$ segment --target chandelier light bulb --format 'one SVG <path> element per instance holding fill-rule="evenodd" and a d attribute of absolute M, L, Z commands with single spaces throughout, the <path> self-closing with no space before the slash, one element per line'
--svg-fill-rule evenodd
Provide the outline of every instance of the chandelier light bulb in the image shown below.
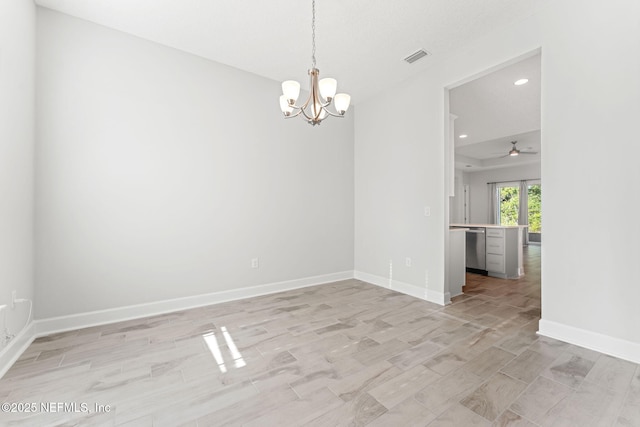
<path fill-rule="evenodd" d="M 337 87 L 337 81 L 332 78 L 324 78 L 319 81 L 319 88 L 321 96 L 327 101 L 330 102 L 334 97 L 336 93 Z"/>
<path fill-rule="evenodd" d="M 280 98 L 280 107 L 285 116 L 290 116 L 290 115 L 293 110 L 293 109 L 289 104 L 288 99 L 287 101 L 286 95 L 281 95 Z"/>
<path fill-rule="evenodd" d="M 342 93 L 335 95 L 334 104 L 337 111 L 340 115 L 344 115 L 345 113 L 348 109 L 350 105 L 350 95 Z"/>
<path fill-rule="evenodd" d="M 291 80 L 282 82 L 282 87 L 283 93 L 287 100 L 290 105 L 294 105 L 297 100 L 299 96 L 300 90 L 300 85 L 297 81 Z"/>

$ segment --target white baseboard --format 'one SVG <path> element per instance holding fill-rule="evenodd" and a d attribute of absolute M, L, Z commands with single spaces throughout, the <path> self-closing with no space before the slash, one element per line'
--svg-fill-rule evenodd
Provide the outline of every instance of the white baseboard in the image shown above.
<path fill-rule="evenodd" d="M 353 271 L 340 272 L 255 286 L 216 292 L 148 303 L 50 318 L 36 321 L 36 334 L 40 336 L 88 327 L 118 322 L 210 305 L 285 291 L 353 278 Z"/>
<path fill-rule="evenodd" d="M 451 296 L 450 292 L 446 292 L 445 294 L 444 292 L 443 303 L 442 305 L 446 305 L 451 304 Z M 463 293 L 461 291 L 461 293 L 459 295 Z"/>
<path fill-rule="evenodd" d="M 636 363 L 640 363 L 640 343 L 632 342 L 590 331 L 559 323 L 543 319 L 539 320 L 539 329 L 538 334 L 563 341 L 572 344 L 600 352 Z"/>
<path fill-rule="evenodd" d="M 35 321 L 30 321 L 0 352 L 0 378 L 2 378 L 9 369 L 18 359 L 30 345 L 36 337 L 35 328 Z"/>
<path fill-rule="evenodd" d="M 359 271 L 355 271 L 354 276 L 356 279 L 382 287 L 406 294 L 421 299 L 441 305 L 445 305 L 449 300 L 445 294 L 440 292 L 430 290 L 406 283 Z"/>
<path fill-rule="evenodd" d="M 146 317 L 246 298 L 259 296 L 354 278 L 353 271 L 340 272 L 292 280 L 236 289 L 174 299 L 70 315 L 36 320 L 29 323 L 0 353 L 0 379 L 26 349 L 36 338 L 55 333 Z"/>

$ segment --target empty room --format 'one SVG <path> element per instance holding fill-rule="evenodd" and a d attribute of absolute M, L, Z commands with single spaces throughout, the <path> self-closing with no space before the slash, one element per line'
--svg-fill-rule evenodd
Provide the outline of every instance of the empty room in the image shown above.
<path fill-rule="evenodd" d="M 637 209 L 640 146 L 634 142 L 640 107 L 640 2 L 629 0 L 410 0 L 401 2 L 318 0 L 232 2 L 183 0 L 0 0 L 0 425 L 15 426 L 493 426 L 640 426 L 640 289 L 638 278 L 640 224 L 618 222 Z"/>

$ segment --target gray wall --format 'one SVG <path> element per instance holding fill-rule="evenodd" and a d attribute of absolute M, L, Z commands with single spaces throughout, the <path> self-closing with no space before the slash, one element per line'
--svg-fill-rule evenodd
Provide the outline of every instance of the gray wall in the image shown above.
<path fill-rule="evenodd" d="M 356 117 L 355 162 L 356 227 L 355 232 L 355 271 L 388 279 L 391 273 L 394 280 L 428 290 L 439 303 L 444 295 L 444 231 L 445 227 L 444 194 L 443 99 L 443 87 L 424 78 L 410 80 L 396 87 L 391 88 L 373 100 L 358 105 Z M 404 260 L 412 257 L 412 267 L 407 267 Z M 424 216 L 424 207 L 430 207 L 430 216 Z"/>
<path fill-rule="evenodd" d="M 34 168 L 33 163 L 35 112 L 35 5 L 30 1 L 1 1 L 0 6 L 0 305 L 10 305 L 12 291 L 16 291 L 17 298 L 33 299 L 34 290 L 33 279 L 33 206 L 34 202 L 33 179 Z M 11 334 L 17 334 L 27 321 L 29 304 L 18 304 L 14 310 L 6 308 L 6 325 L 0 324 L 0 333 L 6 326 Z"/>
<path fill-rule="evenodd" d="M 38 317 L 57 316 L 215 292 L 351 270 L 353 263 L 353 114 L 343 120 L 330 120 L 315 128 L 298 119 L 285 122 L 278 107 L 279 83 L 65 15 L 39 9 L 37 208 L 37 277 Z M 260 258 L 260 268 L 251 269 L 251 258 Z"/>
<path fill-rule="evenodd" d="M 542 281 L 543 319 L 563 327 L 566 333 L 572 333 L 572 327 L 636 343 L 635 352 L 640 348 L 640 314 L 636 304 L 640 297 L 640 288 L 637 284 L 637 263 L 640 258 L 640 223 L 626 220 L 637 208 L 637 201 L 628 191 L 640 182 L 640 170 L 637 166 L 640 149 L 639 144 L 625 144 L 623 152 L 615 149 L 635 134 L 640 113 L 640 57 L 637 53 L 640 49 L 640 2 L 619 0 L 604 2 L 565 1 L 551 3 L 541 23 L 543 53 L 542 64 L 542 171 L 544 230 Z M 598 59 L 594 61 L 593 52 L 598 52 Z M 588 207 L 597 207 L 595 212 Z"/>

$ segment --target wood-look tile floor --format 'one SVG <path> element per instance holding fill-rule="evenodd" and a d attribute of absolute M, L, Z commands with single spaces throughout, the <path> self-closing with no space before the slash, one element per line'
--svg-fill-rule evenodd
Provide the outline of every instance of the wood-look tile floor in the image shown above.
<path fill-rule="evenodd" d="M 640 426 L 640 368 L 635 364 L 536 335 L 540 313 L 540 249 L 531 245 L 527 250 L 526 276 L 515 281 L 469 275 L 465 293 L 446 308 L 355 280 L 339 282 L 137 320 L 57 334 L 36 340 L 0 382 L 0 401 L 30 403 L 57 402 L 77 405 L 46 413 L 0 413 L 0 425 L 201 426 L 243 425 L 250 426 L 345 426 L 349 425 L 394 426 Z M 94 412 L 96 403 L 111 410 Z"/>

